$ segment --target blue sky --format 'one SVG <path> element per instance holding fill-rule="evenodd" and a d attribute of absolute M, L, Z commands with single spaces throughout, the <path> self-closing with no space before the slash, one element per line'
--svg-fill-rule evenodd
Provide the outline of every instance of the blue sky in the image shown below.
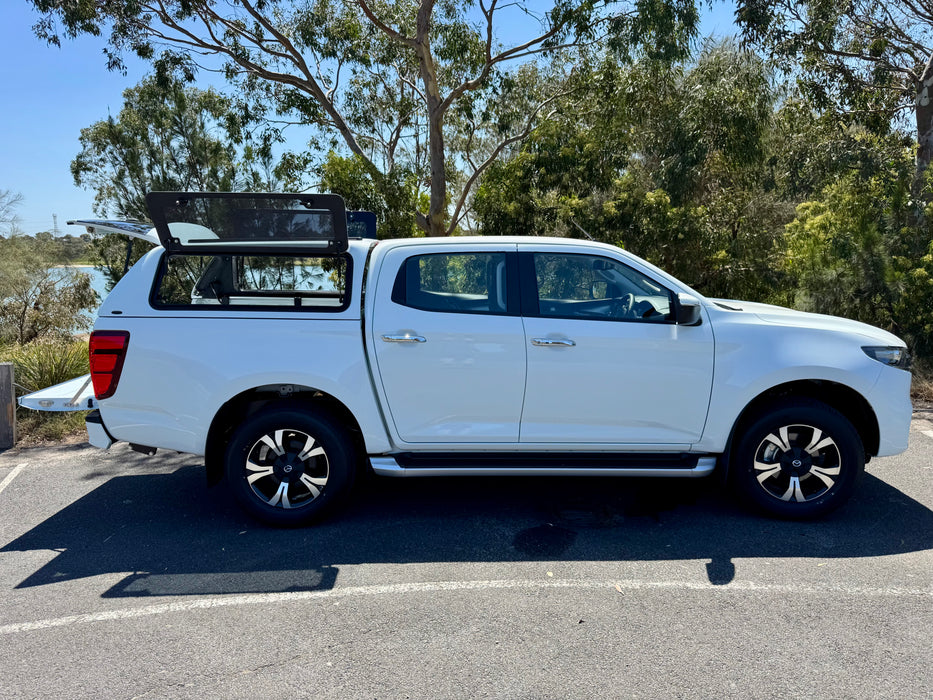
<path fill-rule="evenodd" d="M 104 38 L 86 37 L 64 42 L 62 48 L 50 47 L 35 37 L 31 28 L 39 15 L 23 0 L 3 0 L 0 16 L 0 81 L 4 96 L 0 117 L 0 189 L 21 193 L 24 200 L 17 210 L 20 228 L 28 234 L 53 229 L 53 215 L 58 214 L 58 227 L 61 232 L 82 233 L 81 229 L 65 226 L 65 220 L 92 215 L 93 194 L 74 186 L 68 165 L 79 150 L 80 129 L 121 110 L 123 90 L 136 84 L 148 71 L 147 64 L 129 60 L 126 76 L 107 71 L 102 51 Z M 704 16 L 701 35 L 729 35 L 733 33 L 733 3 L 728 1 L 717 5 Z"/>

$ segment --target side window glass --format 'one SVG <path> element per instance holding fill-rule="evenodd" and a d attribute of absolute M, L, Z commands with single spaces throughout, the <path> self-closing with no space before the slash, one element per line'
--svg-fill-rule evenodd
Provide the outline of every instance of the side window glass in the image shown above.
<path fill-rule="evenodd" d="M 342 292 L 344 285 L 344 267 L 342 258 L 313 258 L 254 256 L 242 256 L 237 259 L 237 290 L 245 292 Z"/>
<path fill-rule="evenodd" d="M 502 314 L 507 313 L 506 262 L 506 253 L 456 253 L 452 254 L 432 254 L 410 257 L 402 266 L 397 277 L 392 297 L 393 302 L 421 310 L 429 311 L 463 313 Z"/>
<path fill-rule="evenodd" d="M 650 322 L 664 322 L 671 318 L 671 292 L 639 272 L 612 259 L 591 255 L 538 253 L 533 256 L 537 286 L 539 315 L 547 317 L 600 320 L 610 319 Z"/>
<path fill-rule="evenodd" d="M 175 307 L 195 307 L 212 306 L 221 308 L 272 307 L 337 311 L 346 308 L 348 301 L 346 292 L 348 263 L 347 257 L 314 257 L 257 255 L 253 256 L 223 255 L 181 255 L 167 255 L 153 300 L 156 306 Z"/>

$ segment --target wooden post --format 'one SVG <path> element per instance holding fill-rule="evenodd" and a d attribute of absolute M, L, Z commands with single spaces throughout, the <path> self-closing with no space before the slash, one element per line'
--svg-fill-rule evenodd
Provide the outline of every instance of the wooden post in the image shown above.
<path fill-rule="evenodd" d="M 0 450 L 12 448 L 15 443 L 15 406 L 14 374 L 12 362 L 0 363 Z"/>

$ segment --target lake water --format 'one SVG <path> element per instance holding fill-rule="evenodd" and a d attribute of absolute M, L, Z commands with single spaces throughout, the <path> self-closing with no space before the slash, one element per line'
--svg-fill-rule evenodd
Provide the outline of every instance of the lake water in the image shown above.
<path fill-rule="evenodd" d="M 97 294 L 101 302 L 105 299 L 108 293 L 106 289 L 106 279 L 103 273 L 97 270 L 93 266 L 75 265 L 67 267 L 67 269 L 86 274 L 91 278 L 91 284 L 92 288 Z"/>
<path fill-rule="evenodd" d="M 106 279 L 103 273 L 93 268 L 93 266 L 75 265 L 56 269 L 67 269 L 71 271 L 87 274 L 91 279 L 91 284 L 92 288 L 97 294 L 101 304 L 108 294 L 106 287 Z M 88 329 L 78 327 L 72 330 L 75 333 L 87 333 Z M 90 314 L 92 321 L 97 318 L 97 307 Z"/>

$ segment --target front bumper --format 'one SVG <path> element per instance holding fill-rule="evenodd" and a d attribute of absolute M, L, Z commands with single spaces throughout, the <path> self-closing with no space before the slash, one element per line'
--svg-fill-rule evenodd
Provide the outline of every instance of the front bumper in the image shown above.
<path fill-rule="evenodd" d="M 879 448 L 877 456 L 881 457 L 899 454 L 907 449 L 912 413 L 912 406 L 910 398 L 911 372 L 901 369 L 887 366 L 882 372 L 869 398 L 871 404 L 875 412 L 879 427 Z"/>

